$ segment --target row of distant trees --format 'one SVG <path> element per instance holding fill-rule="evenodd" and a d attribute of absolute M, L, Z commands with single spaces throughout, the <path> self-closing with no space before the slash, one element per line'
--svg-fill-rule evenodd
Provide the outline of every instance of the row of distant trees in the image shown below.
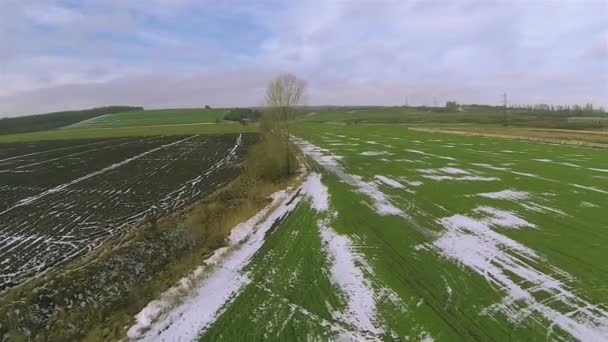
<path fill-rule="evenodd" d="M 53 129 L 71 125 L 76 123 L 103 115 L 121 112 L 143 110 L 143 107 L 121 106 L 110 106 L 106 107 L 101 107 L 84 110 L 66 111 L 35 115 L 24 116 L 12 118 L 4 118 L 0 119 L 0 134 L 8 134 L 23 133 Z"/>
<path fill-rule="evenodd" d="M 607 113 L 603 107 L 595 107 L 590 103 L 583 105 L 554 105 L 544 104 L 522 105 L 509 105 L 506 109 L 512 112 L 521 112 L 544 113 L 557 116 L 603 116 Z M 505 106 L 498 106 L 478 105 L 474 104 L 470 105 L 461 105 L 454 101 L 447 101 L 444 110 L 449 112 L 456 111 L 463 107 L 475 109 L 488 109 L 492 108 L 493 109 L 504 110 Z"/>

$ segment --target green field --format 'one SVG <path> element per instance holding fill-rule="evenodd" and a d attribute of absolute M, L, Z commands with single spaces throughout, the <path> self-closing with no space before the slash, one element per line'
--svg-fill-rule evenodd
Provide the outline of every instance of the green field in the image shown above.
<path fill-rule="evenodd" d="M 108 138 L 138 136 L 173 135 L 214 134 L 241 133 L 249 133 L 258 131 L 257 125 L 251 125 L 243 126 L 239 124 L 227 123 L 219 124 L 194 124 L 182 125 L 178 124 L 174 125 L 168 124 L 157 126 L 141 126 L 106 128 L 77 128 L 7 135 L 0 136 L 0 143 L 26 142 L 31 141 L 56 140 L 76 139 L 99 138 Z"/>
<path fill-rule="evenodd" d="M 409 131 L 403 127 L 302 124 L 294 129 L 300 146 L 311 161 L 311 168 L 322 174 L 322 184 L 304 184 L 302 204 L 270 234 L 250 264 L 239 272 L 247 280 L 201 329 L 201 340 L 302 340 L 351 339 L 435 341 L 544 340 L 601 340 L 608 336 L 608 249 L 608 218 L 603 211 L 608 205 L 608 161 L 605 150 L 495 139 Z"/>
<path fill-rule="evenodd" d="M 460 109 L 448 111 L 444 108 L 415 108 L 393 107 L 361 108 L 334 108 L 329 110 L 323 108 L 307 110 L 299 119 L 301 121 L 321 123 L 356 124 L 393 124 L 416 125 L 458 125 L 492 127 L 507 125 L 517 127 L 557 128 L 566 129 L 593 129 L 595 126 L 568 122 L 568 117 L 577 115 L 575 113 L 555 112 L 548 111 L 542 112 L 523 109 L 509 108 L 506 116 L 503 108 L 486 106 L 464 106 Z M 604 113 L 594 113 L 593 115 L 607 115 Z"/>
<path fill-rule="evenodd" d="M 148 110 L 125 112 L 106 115 L 89 120 L 67 127 L 68 129 L 79 128 L 97 128 L 120 127 L 143 126 L 149 126 L 179 124 L 220 123 L 227 112 L 227 109 L 164 109 L 160 110 Z"/>

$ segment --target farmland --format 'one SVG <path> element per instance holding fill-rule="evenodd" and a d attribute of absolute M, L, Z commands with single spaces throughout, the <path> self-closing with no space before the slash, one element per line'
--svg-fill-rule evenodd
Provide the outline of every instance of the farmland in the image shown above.
<path fill-rule="evenodd" d="M 297 143 L 309 161 L 311 172 L 301 186 L 276 195 L 273 214 L 263 213 L 234 229 L 228 246 L 207 259 L 192 296 L 165 315 L 153 308 L 142 311 L 129 331 L 130 337 L 148 340 L 183 338 L 207 341 L 313 339 L 478 341 L 497 340 L 605 340 L 608 335 L 608 271 L 607 266 L 608 218 L 603 212 L 608 204 L 608 161 L 602 149 L 413 131 L 393 126 L 350 126 L 300 124 L 294 129 Z"/>
<path fill-rule="evenodd" d="M 70 129 L 77 128 L 101 128 L 122 127 L 168 125 L 178 125 L 208 123 L 214 123 L 221 122 L 227 109 L 164 109 L 162 110 L 145 110 L 116 113 L 101 116 L 66 127 Z"/>
<path fill-rule="evenodd" d="M 247 147 L 256 139 L 256 135 L 234 134 L 213 136 L 127 137 L 104 139 L 47 141 L 24 143 L 3 144 L 0 154 L 0 173 L 2 180 L 0 187 L 0 260 L 0 289 L 4 289 L 41 274 L 53 267 L 88 253 L 105 241 L 123 234 L 131 228 L 174 211 L 218 189 L 237 176 Z"/>
<path fill-rule="evenodd" d="M 562 129 L 597 129 L 602 128 L 592 125 L 570 122 L 567 117 L 580 115 L 580 113 L 561 111 L 539 111 L 523 108 L 508 108 L 506 113 L 504 107 L 480 106 L 463 106 L 457 110 L 440 107 L 389 107 L 337 108 L 329 109 L 323 108 L 304 110 L 306 114 L 300 117 L 300 121 L 322 123 L 357 124 L 394 124 L 417 125 L 436 125 L 440 126 L 453 125 L 465 127 L 469 126 L 494 127 L 506 125 L 519 128 L 527 127 Z M 607 117 L 605 112 L 595 112 L 588 115 L 599 117 Z"/>

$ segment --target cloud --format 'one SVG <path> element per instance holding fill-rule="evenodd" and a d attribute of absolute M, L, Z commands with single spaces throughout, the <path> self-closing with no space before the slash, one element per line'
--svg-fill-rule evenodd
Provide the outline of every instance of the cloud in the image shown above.
<path fill-rule="evenodd" d="M 106 105 L 110 103 L 115 104 L 139 106 L 143 104 L 148 108 L 202 107 L 208 105 L 215 107 L 246 106 L 259 106 L 264 96 L 266 84 L 271 80 L 274 74 L 255 71 L 241 71 L 235 72 L 151 75 L 147 76 L 133 76 L 122 78 L 116 78 L 106 82 L 68 84 L 47 88 L 43 88 L 6 97 L 0 97 L 1 111 L 7 114 L 11 113 L 16 116 L 27 113 L 85 108 Z"/>
<path fill-rule="evenodd" d="M 14 115 L 88 104 L 125 103 L 156 107 L 196 105 L 195 93 L 207 102 L 225 105 L 254 105 L 263 98 L 254 99 L 264 81 L 282 71 L 294 72 L 310 82 L 309 104 L 402 104 L 406 95 L 410 103 L 425 104 L 453 99 L 463 102 L 497 103 L 505 90 L 514 103 L 587 103 L 608 106 L 608 33 L 604 24 L 608 3 L 601 0 L 551 2 L 462 0 L 458 2 L 377 0 L 344 1 L 340 0 L 263 1 L 239 0 L 224 2 L 185 0 L 86 0 L 79 2 L 65 0 L 25 2 L 6 0 L 0 6 L 0 25 L 11 30 L 1 30 L 0 66 L 5 86 L 0 89 L 0 113 Z M 241 87 L 237 80 L 240 73 L 247 85 L 255 79 L 255 87 Z M 169 81 L 174 87 L 162 87 Z M 24 101 L 29 96 L 36 100 Z"/>

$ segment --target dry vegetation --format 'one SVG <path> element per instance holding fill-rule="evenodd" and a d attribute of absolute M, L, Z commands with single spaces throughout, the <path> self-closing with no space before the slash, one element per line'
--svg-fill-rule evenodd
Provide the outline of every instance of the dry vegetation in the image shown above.
<path fill-rule="evenodd" d="M 459 127 L 423 128 L 415 128 L 411 127 L 407 129 L 413 130 L 435 132 L 441 132 L 455 134 L 481 136 L 537 141 L 578 145 L 583 145 L 597 147 L 608 147 L 608 131 L 583 131 L 555 129 L 515 128 L 499 128 L 471 127 L 461 126 Z"/>

